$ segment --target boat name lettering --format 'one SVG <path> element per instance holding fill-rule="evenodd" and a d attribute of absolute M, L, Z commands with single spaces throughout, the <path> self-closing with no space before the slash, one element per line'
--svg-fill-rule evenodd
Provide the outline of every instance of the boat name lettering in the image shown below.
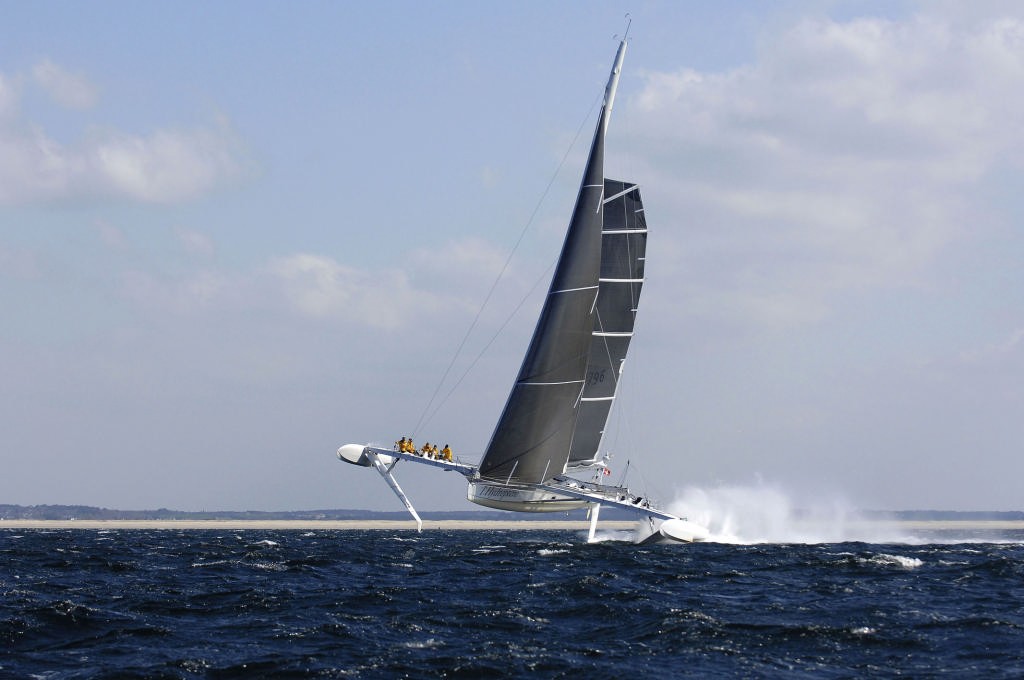
<path fill-rule="evenodd" d="M 505 498 L 510 497 L 514 497 L 520 495 L 519 490 L 513 489 L 489 486 L 485 486 L 480 491 L 480 496 L 493 497 L 501 497 Z"/>

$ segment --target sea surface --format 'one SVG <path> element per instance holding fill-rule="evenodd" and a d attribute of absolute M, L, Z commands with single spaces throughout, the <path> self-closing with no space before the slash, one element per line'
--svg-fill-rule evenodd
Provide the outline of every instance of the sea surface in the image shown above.
<path fill-rule="evenodd" d="M 848 678 L 881 677 L 1024 678 L 1024 535 L 991 542 L 871 543 L 640 546 L 612 541 L 587 545 L 573 532 L 523 531 L 340 531 L 18 530 L 0 529 L 0 678 L 233 678 L 564 677 L 583 678 L 712 677 Z"/>

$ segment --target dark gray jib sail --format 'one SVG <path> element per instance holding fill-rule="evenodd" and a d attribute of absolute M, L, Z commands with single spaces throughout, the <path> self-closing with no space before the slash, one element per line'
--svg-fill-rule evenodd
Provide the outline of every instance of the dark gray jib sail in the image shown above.
<path fill-rule="evenodd" d="M 639 187 L 630 183 L 606 179 L 599 292 L 585 383 L 568 463 L 570 467 L 596 461 L 598 450 L 612 404 L 617 392 L 619 379 L 633 332 L 635 317 L 644 277 L 647 230 Z"/>
<path fill-rule="evenodd" d="M 551 284 L 520 371 L 479 467 L 481 478 L 529 484 L 538 483 L 564 472 L 571 451 L 592 346 L 601 266 L 605 186 L 603 173 L 604 141 L 625 48 L 624 40 L 619 47 L 607 86 L 601 114 L 594 136 L 575 207 Z"/>

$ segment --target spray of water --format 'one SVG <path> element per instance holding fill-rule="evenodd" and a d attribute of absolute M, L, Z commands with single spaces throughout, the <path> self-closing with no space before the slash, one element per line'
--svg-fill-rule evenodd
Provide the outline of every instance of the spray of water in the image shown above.
<path fill-rule="evenodd" d="M 840 497 L 823 500 L 802 499 L 773 486 L 761 484 L 753 486 L 720 486 L 708 489 L 688 487 L 669 505 L 668 510 L 708 528 L 713 542 L 740 544 L 767 543 L 830 543 L 850 541 L 861 541 L 875 543 L 916 543 L 920 540 L 882 522 L 868 520 L 858 514 L 850 503 Z"/>

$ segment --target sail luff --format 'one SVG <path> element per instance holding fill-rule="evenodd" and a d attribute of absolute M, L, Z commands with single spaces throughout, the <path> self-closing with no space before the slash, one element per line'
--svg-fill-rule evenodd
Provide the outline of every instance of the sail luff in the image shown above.
<path fill-rule="evenodd" d="M 604 141 L 626 45 L 624 40 L 619 46 L 606 89 L 604 104 L 595 131 L 573 213 L 543 307 L 517 378 L 479 467 L 481 477 L 517 483 L 538 483 L 564 471 L 570 454 L 577 415 L 581 404 L 594 324 L 595 303 L 600 282 L 604 184 Z"/>

